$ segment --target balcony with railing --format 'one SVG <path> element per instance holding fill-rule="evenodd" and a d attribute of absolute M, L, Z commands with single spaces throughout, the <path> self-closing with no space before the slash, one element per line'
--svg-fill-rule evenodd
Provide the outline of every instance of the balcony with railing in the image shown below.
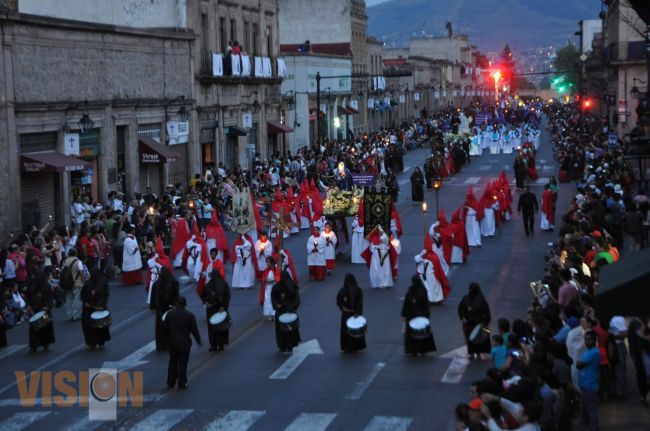
<path fill-rule="evenodd" d="M 619 64 L 622 63 L 634 62 L 635 63 L 645 61 L 645 45 L 644 41 L 628 41 L 630 42 L 613 43 L 607 46 L 604 51 L 604 58 L 606 62 Z"/>
<path fill-rule="evenodd" d="M 226 55 L 206 50 L 201 51 L 201 65 L 200 72 L 197 77 L 202 84 L 280 84 L 286 73 L 286 67 L 283 59 L 278 57 L 269 57 L 251 56 L 244 54 L 239 55 L 229 54 Z"/>

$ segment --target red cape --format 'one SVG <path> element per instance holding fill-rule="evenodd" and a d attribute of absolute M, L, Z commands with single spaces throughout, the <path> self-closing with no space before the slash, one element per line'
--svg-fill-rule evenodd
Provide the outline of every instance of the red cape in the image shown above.
<path fill-rule="evenodd" d="M 196 291 L 199 297 L 203 295 L 205 288 L 206 283 L 206 279 L 204 273 L 208 269 L 210 269 L 210 272 L 215 269 L 218 270 L 222 278 L 225 280 L 225 270 L 223 264 L 221 260 L 217 258 L 213 264 L 212 262 L 212 268 L 208 268 L 210 264 L 209 260 L 203 263 L 204 270 L 203 270 L 198 282 L 197 285 Z"/>
<path fill-rule="evenodd" d="M 450 230 L 453 236 L 453 246 L 460 247 L 463 251 L 463 260 L 466 261 L 468 254 L 469 256 L 470 251 L 466 234 L 465 224 L 461 221 L 460 214 L 461 210 L 459 207 L 452 216 L 450 227 Z"/>
<path fill-rule="evenodd" d="M 206 227 L 204 232 L 206 239 L 214 239 L 216 243 L 216 248 L 223 252 L 223 256 L 224 260 L 227 260 L 229 256 L 229 248 L 227 242 L 227 238 L 224 230 L 222 226 L 218 220 L 216 215 L 216 211 L 213 210 L 212 215 L 211 221 Z"/>
<path fill-rule="evenodd" d="M 546 189 L 543 193 L 542 198 L 542 202 L 541 209 L 545 214 L 550 224 L 554 225 L 555 223 L 554 219 L 553 206 L 553 202 L 552 193 L 550 189 Z"/>
<path fill-rule="evenodd" d="M 252 239 L 248 234 L 243 235 L 249 243 L 250 241 L 251 247 L 251 256 L 253 264 L 254 270 L 257 274 L 258 267 L 256 253 L 255 244 Z M 233 243 L 230 256 L 232 265 L 236 264 L 237 256 L 235 250 L 236 246 L 244 245 L 240 234 Z"/>
<path fill-rule="evenodd" d="M 434 275 L 441 284 L 443 293 L 443 297 L 446 299 L 450 294 L 451 290 L 447 277 L 444 272 L 438 256 L 434 251 L 428 251 L 424 258 L 432 262 L 434 271 Z"/>
<path fill-rule="evenodd" d="M 172 258 L 175 258 L 176 255 L 184 249 L 186 243 L 190 237 L 188 224 L 186 219 L 182 218 L 178 220 L 175 234 L 173 242 L 171 249 Z"/>
<path fill-rule="evenodd" d="M 467 191 L 466 199 L 464 205 L 463 216 L 462 218 L 465 222 L 468 210 L 467 206 L 475 210 L 477 214 L 476 215 L 476 220 L 479 221 L 484 217 L 483 208 L 477 200 L 473 193 L 473 190 L 470 186 Z"/>
<path fill-rule="evenodd" d="M 369 241 L 370 243 L 368 247 L 361 253 L 361 257 L 365 260 L 368 268 L 370 268 L 372 256 L 370 249 L 370 244 L 379 245 L 380 243 L 380 237 L 379 233 L 375 231 L 371 236 Z M 388 244 L 389 246 L 389 254 L 391 273 L 395 272 L 394 271 L 395 265 L 397 263 L 398 255 L 396 251 L 389 240 Z"/>
<path fill-rule="evenodd" d="M 272 268 L 268 267 L 263 271 L 261 281 L 260 295 L 259 298 L 260 305 L 264 305 L 265 289 L 265 281 L 270 271 L 273 270 L 274 272 L 274 277 L 275 283 L 279 282 L 280 280 L 280 273 L 278 268 Z"/>

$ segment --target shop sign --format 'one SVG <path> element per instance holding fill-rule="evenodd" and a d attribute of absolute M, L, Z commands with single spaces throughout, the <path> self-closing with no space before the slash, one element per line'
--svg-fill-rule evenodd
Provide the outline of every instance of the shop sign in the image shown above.
<path fill-rule="evenodd" d="M 168 140 L 168 145 L 186 144 L 189 140 L 189 121 L 182 122 L 176 121 L 168 121 L 166 124 L 166 128 Z"/>
<path fill-rule="evenodd" d="M 41 162 L 29 161 L 24 161 L 23 164 L 23 171 L 27 173 L 38 173 L 44 170 L 46 166 L 46 164 Z"/>
<path fill-rule="evenodd" d="M 74 155 L 76 156 L 80 155 L 80 137 L 79 133 L 64 133 L 64 155 Z"/>
<path fill-rule="evenodd" d="M 419 101 L 420 99 L 420 93 L 414 93 L 414 101 Z"/>
<path fill-rule="evenodd" d="M 157 164 L 161 163 L 159 156 L 159 154 L 155 153 L 151 153 L 141 152 L 141 158 L 140 162 L 144 164 Z"/>

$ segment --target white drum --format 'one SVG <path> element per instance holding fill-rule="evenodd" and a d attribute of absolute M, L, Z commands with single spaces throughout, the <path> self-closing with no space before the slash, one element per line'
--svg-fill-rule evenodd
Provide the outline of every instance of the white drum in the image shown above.
<path fill-rule="evenodd" d="M 45 311 L 40 311 L 33 314 L 29 321 L 29 326 L 35 330 L 39 330 L 52 323 L 49 317 Z"/>
<path fill-rule="evenodd" d="M 222 312 L 218 312 L 214 314 L 210 317 L 209 322 L 211 326 L 218 330 L 225 330 L 229 328 L 231 323 L 228 312 L 223 310 Z"/>
<path fill-rule="evenodd" d="M 482 325 L 479 324 L 474 327 L 469 336 L 469 340 L 471 343 L 481 345 L 485 343 L 487 339 L 489 339 L 490 334 L 490 330 Z"/>
<path fill-rule="evenodd" d="M 298 329 L 299 325 L 299 319 L 297 313 L 283 313 L 278 317 L 279 329 L 285 332 L 292 332 L 297 329 Z"/>
<path fill-rule="evenodd" d="M 174 309 L 170 309 L 168 310 L 164 313 L 163 314 L 161 317 L 162 322 L 166 322 L 166 319 L 169 312 L 173 310 Z"/>
<path fill-rule="evenodd" d="M 111 317 L 111 313 L 107 310 L 103 310 L 99 311 L 96 311 L 90 314 L 91 324 L 94 328 L 98 328 L 100 329 L 111 325 L 112 321 Z"/>
<path fill-rule="evenodd" d="M 366 319 L 362 316 L 352 316 L 346 320 L 346 325 L 349 337 L 358 338 L 364 337 L 367 329 L 367 323 Z"/>
<path fill-rule="evenodd" d="M 426 338 L 431 335 L 430 322 L 428 318 L 422 317 L 416 317 L 412 319 L 408 323 L 412 337 L 418 339 L 422 339 Z"/>

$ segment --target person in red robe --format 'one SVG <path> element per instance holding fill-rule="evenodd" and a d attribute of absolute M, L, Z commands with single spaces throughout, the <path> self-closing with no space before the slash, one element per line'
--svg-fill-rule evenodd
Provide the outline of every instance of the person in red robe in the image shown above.
<path fill-rule="evenodd" d="M 391 230 L 396 233 L 398 238 L 402 236 L 403 230 L 400 216 L 394 202 L 392 203 L 391 214 Z"/>
<path fill-rule="evenodd" d="M 470 250 L 466 235 L 465 223 L 462 221 L 460 216 L 461 212 L 461 208 L 458 208 L 452 215 L 450 226 L 450 230 L 452 235 L 452 253 L 450 263 L 465 263 L 470 252 Z"/>
<path fill-rule="evenodd" d="M 369 244 L 367 248 L 361 253 L 361 257 L 365 260 L 366 264 L 370 271 L 370 283 L 372 288 L 385 288 L 393 286 L 393 274 L 395 270 L 398 257 L 398 254 L 390 241 L 390 239 L 384 232 L 379 224 L 367 237 Z M 374 251 L 380 251 L 386 248 L 388 249 L 389 267 L 388 274 L 383 273 L 385 266 L 383 260 L 387 256 L 380 256 L 380 253 L 374 253 Z"/>
<path fill-rule="evenodd" d="M 255 249 L 255 244 L 252 239 L 247 233 L 243 235 L 239 235 L 233 243 L 230 255 L 233 267 L 232 280 L 231 284 L 233 289 L 242 288 L 247 289 L 253 287 L 255 283 L 255 272 L 258 267 Z"/>
<path fill-rule="evenodd" d="M 555 224 L 554 215 L 555 212 L 554 209 L 553 195 L 550 189 L 550 185 L 547 184 L 544 191 L 542 195 L 541 214 L 541 230 L 546 231 L 553 230 Z"/>
<path fill-rule="evenodd" d="M 212 211 L 212 217 L 210 222 L 206 227 L 204 232 L 206 245 L 208 250 L 217 249 L 218 257 L 222 262 L 229 258 L 229 249 L 225 232 L 216 215 L 216 211 Z"/>
<path fill-rule="evenodd" d="M 188 221 L 182 216 L 178 221 L 171 249 L 170 251 L 171 255 L 172 263 L 174 268 L 181 268 L 183 264 L 182 260 L 185 249 L 185 245 L 190 238 L 190 233 Z"/>
<path fill-rule="evenodd" d="M 273 256 L 281 273 L 287 271 L 295 284 L 298 285 L 298 279 L 293 260 L 291 253 L 286 249 L 280 246 L 278 238 L 277 237 L 274 246 L 274 252 Z"/>
<path fill-rule="evenodd" d="M 437 246 L 442 248 L 443 258 L 447 264 L 451 263 L 451 259 L 453 242 L 453 236 L 452 229 L 447 221 L 443 208 L 439 210 L 437 222 L 432 225 L 429 231 L 429 235 L 425 235 L 424 246 L 425 250 L 430 251 L 435 251 L 433 242 L 437 240 Z M 433 230 L 433 236 L 432 233 L 432 228 Z"/>
<path fill-rule="evenodd" d="M 225 269 L 221 260 L 218 256 L 218 248 L 212 248 L 209 253 L 209 257 L 203 263 L 203 265 L 197 286 L 196 291 L 199 297 L 203 296 L 206 284 L 210 281 L 210 275 L 214 270 L 218 271 L 222 278 L 225 280 Z"/>

